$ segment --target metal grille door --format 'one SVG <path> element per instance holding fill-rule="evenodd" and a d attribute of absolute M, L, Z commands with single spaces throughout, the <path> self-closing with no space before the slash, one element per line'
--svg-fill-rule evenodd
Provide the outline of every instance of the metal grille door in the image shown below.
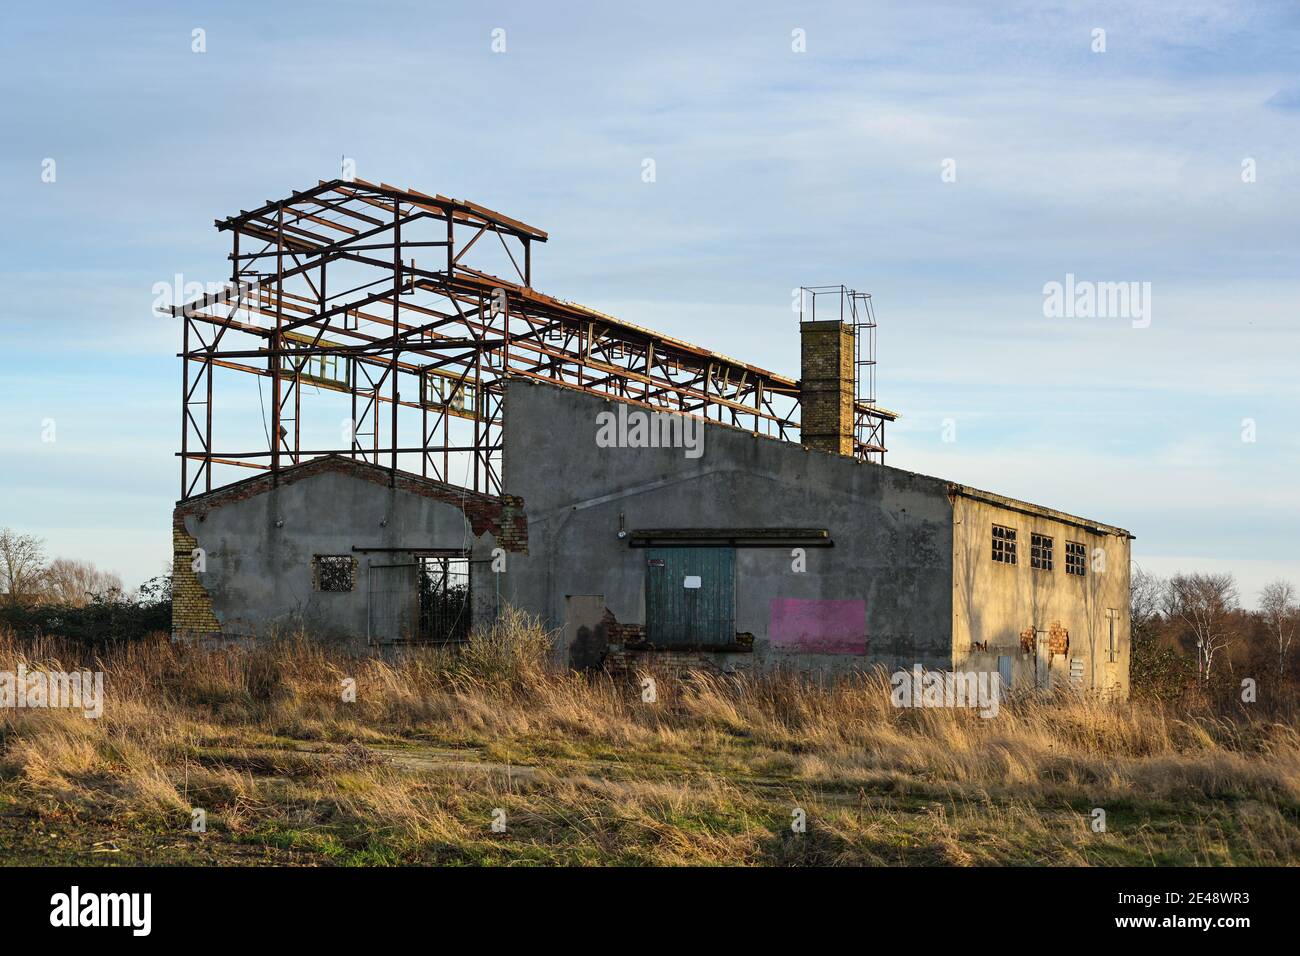
<path fill-rule="evenodd" d="M 471 622 L 471 584 L 470 563 L 467 557 L 427 556 L 420 559 L 420 585 L 419 638 L 423 641 L 438 643 L 460 643 L 468 638 Z"/>

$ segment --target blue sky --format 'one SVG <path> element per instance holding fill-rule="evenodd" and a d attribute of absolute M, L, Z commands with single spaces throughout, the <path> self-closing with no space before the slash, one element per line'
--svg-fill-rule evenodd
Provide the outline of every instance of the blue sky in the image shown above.
<path fill-rule="evenodd" d="M 551 232 L 533 260 L 536 287 L 789 374 L 798 374 L 792 287 L 843 282 L 873 293 L 879 323 L 879 400 L 904 416 L 890 434 L 889 462 L 1132 528 L 1136 560 L 1152 570 L 1233 570 L 1248 604 L 1264 581 L 1281 574 L 1299 583 L 1300 354 L 1300 10 L 1293 4 L 1193 3 L 710 3 L 598 4 L 206 3 L 11 5 L 0 27 L 0 200 L 5 211 L 0 279 L 0 524 L 45 537 L 50 554 L 89 559 L 135 583 L 157 573 L 170 555 L 170 514 L 178 489 L 179 327 L 150 313 L 156 281 L 223 279 L 227 246 L 211 221 L 338 174 L 341 155 L 355 158 L 358 176 L 476 200 Z M 1120 318 L 1045 318 L 1043 287 L 1070 274 L 1095 282 L 1151 282 L 1151 325 Z M 206 53 L 191 52 L 193 30 L 205 30 Z M 506 52 L 492 52 L 493 29 L 505 30 Z M 792 30 L 805 31 L 806 53 L 792 50 Z M 656 181 L 642 181 L 643 159 L 655 160 Z M 55 160 L 56 181 L 42 182 L 43 160 Z"/>

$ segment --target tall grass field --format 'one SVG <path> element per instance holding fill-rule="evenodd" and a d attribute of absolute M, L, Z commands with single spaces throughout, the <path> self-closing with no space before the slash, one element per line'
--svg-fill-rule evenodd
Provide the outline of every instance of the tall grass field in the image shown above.
<path fill-rule="evenodd" d="M 7 864 L 564 865 L 1279 865 L 1300 860 L 1300 741 L 1293 714 L 1154 702 L 1113 703 L 1076 696 L 1009 700 L 991 720 L 965 709 L 894 707 L 883 672 L 821 685 L 794 674 L 749 679 L 702 673 L 632 675 L 576 674 L 548 665 L 552 637 L 529 618 L 513 614 L 457 652 L 420 650 L 389 658 L 340 656 L 304 637 L 250 648 L 208 649 L 158 638 L 92 654 L 78 645 L 0 634 L 0 671 L 87 669 L 104 673 L 104 715 L 93 720 L 72 709 L 0 708 L 0 862 Z M 646 700 L 641 677 L 654 679 L 654 700 Z"/>

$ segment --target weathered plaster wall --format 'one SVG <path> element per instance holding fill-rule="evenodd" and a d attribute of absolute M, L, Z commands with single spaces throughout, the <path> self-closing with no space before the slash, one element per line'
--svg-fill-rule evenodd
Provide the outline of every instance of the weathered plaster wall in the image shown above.
<path fill-rule="evenodd" d="M 1084 686 L 1128 694 L 1128 534 L 994 495 L 958 493 L 945 481 L 762 437 L 712 422 L 704 427 L 703 455 L 689 458 L 681 448 L 598 447 L 598 414 L 620 403 L 573 389 L 515 380 L 506 391 L 504 475 L 507 494 L 494 498 L 400 475 L 392 488 L 386 470 L 343 459 L 318 459 L 280 474 L 242 482 L 178 504 L 173 520 L 177 570 L 174 632 L 244 641 L 299 629 L 358 648 L 366 646 L 368 568 L 373 564 L 409 561 L 416 550 L 469 549 L 473 555 L 475 624 L 486 624 L 503 602 L 537 613 L 557 634 L 557 657 L 569 661 L 569 643 L 581 638 L 584 662 L 600 658 L 600 641 L 616 648 L 609 663 L 618 668 L 636 662 L 635 640 L 644 637 L 646 554 L 617 533 L 650 528 L 827 528 L 835 547 L 806 550 L 806 571 L 796 572 L 789 548 L 738 548 L 735 557 L 735 629 L 740 650 L 677 657 L 728 669 L 787 669 L 830 674 L 874 666 L 996 671 L 1001 656 L 1011 659 L 1016 684 L 1034 687 L 1038 660 L 1021 650 L 1021 631 L 1059 623 L 1070 632 L 1070 652 L 1050 660 L 1052 681 L 1068 679 L 1071 657 L 1081 662 Z M 358 587 L 352 592 L 319 592 L 312 586 L 314 554 L 356 554 Z M 991 526 L 995 522 L 1017 530 L 1018 562 L 1012 567 L 991 561 Z M 1034 530 L 1054 538 L 1054 570 L 1040 572 L 1029 565 Z M 1065 542 L 1080 541 L 1088 548 L 1088 574 L 1066 575 Z M 1118 611 L 1118 660 L 1107 660 L 1107 608 Z M 189 553 L 195 546 L 205 551 L 206 569 L 189 573 Z M 491 573 L 493 548 L 505 551 L 504 574 Z M 1094 568 L 1094 548 L 1105 557 L 1105 571 Z M 352 552 L 353 547 L 398 550 Z"/>
<path fill-rule="evenodd" d="M 689 459 L 680 448 L 597 447 L 598 413 L 617 408 L 617 402 L 570 389 L 518 380 L 508 384 L 505 405 L 504 488 L 526 502 L 530 554 L 511 557 L 501 585 L 511 601 L 539 612 L 562 634 L 567 595 L 601 595 L 614 620 L 623 625 L 645 624 L 645 550 L 630 548 L 617 531 L 649 528 L 786 527 L 828 528 L 835 548 L 807 550 L 807 572 L 793 572 L 790 549 L 737 549 L 735 575 L 736 631 L 753 635 L 753 653 L 718 655 L 729 666 L 776 667 L 834 673 L 872 664 L 950 666 L 952 608 L 951 507 L 943 481 L 759 436 L 718 424 L 705 425 L 703 455 Z M 862 602 L 865 653 L 819 653 L 814 650 L 773 646 L 773 601 L 837 602 L 826 606 L 836 629 L 854 618 L 842 602 Z M 837 630 L 835 650 L 846 650 L 854 643 Z"/>
<path fill-rule="evenodd" d="M 1044 631 L 1057 621 L 1069 631 L 1069 654 L 1051 656 L 1051 685 L 1068 682 L 1071 658 L 1082 659 L 1082 687 L 1128 696 L 1130 541 L 1115 529 L 1091 531 L 1035 511 L 1032 506 L 1019 510 L 996 503 L 957 495 L 954 499 L 954 576 L 953 621 L 954 662 L 957 669 L 997 671 L 999 655 L 1012 657 L 1014 689 L 1035 687 L 1037 657 L 1021 650 L 1021 633 L 1031 626 Z M 998 563 L 991 559 L 992 527 L 994 523 L 1017 529 L 1017 565 Z M 1053 538 L 1053 570 L 1047 571 L 1031 567 L 1031 534 L 1036 532 Z M 1088 551 L 1085 576 L 1066 574 L 1066 541 L 1082 542 Z M 1109 661 L 1107 608 L 1118 612 L 1118 660 Z M 1100 570 L 1093 549 L 1100 549 L 1105 570 Z M 972 647 L 987 642 L 987 650 Z"/>
<path fill-rule="evenodd" d="M 486 567 L 500 532 L 501 504 L 484 496 L 457 497 L 457 489 L 442 490 L 404 478 L 392 489 L 382 469 L 321 459 L 285 473 L 277 486 L 267 479 L 237 485 L 178 504 L 175 514 L 176 564 L 188 568 L 190 547 L 205 551 L 206 570 L 177 576 L 185 584 L 192 576 L 194 596 L 175 607 L 174 630 L 177 634 L 245 640 L 304 629 L 313 636 L 359 648 L 366 645 L 369 566 L 413 561 L 414 550 L 466 549 Z M 356 588 L 350 592 L 324 592 L 314 589 L 312 559 L 317 554 L 352 554 L 356 559 Z M 511 547 L 526 547 L 522 520 L 511 522 Z M 490 613 L 481 602 L 496 599 L 490 592 L 476 595 L 480 613 Z M 352 548 L 396 548 L 400 551 L 352 552 Z M 203 618 L 204 603 L 212 619 Z"/>

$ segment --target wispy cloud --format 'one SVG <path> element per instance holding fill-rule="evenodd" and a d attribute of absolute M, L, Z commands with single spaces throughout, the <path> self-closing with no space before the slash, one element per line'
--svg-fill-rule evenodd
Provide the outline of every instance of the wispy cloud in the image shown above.
<path fill-rule="evenodd" d="M 40 533 L 136 580 L 166 560 L 168 516 L 175 483 L 179 332 L 149 314 L 154 281 L 224 279 L 227 249 L 211 221 L 335 173 L 342 153 L 357 159 L 360 175 L 476 199 L 548 229 L 553 238 L 533 260 L 539 287 L 787 373 L 798 372 L 791 287 L 840 280 L 873 291 L 880 320 L 880 400 L 905 414 L 891 434 L 891 462 L 1131 526 L 1139 559 L 1258 561 L 1283 569 L 1297 532 L 1290 495 L 1300 463 L 1294 417 L 1300 159 L 1294 152 L 1300 15 L 1292 5 L 1195 3 L 819 4 L 495 5 L 489 10 L 326 2 L 308 19 L 266 4 L 235 2 L 209 8 L 143 6 L 110 11 L 90 2 L 12 11 L 0 36 L 6 150 L 0 158 L 0 199 L 7 212 L 0 337 L 0 522 Z M 1094 281 L 1151 281 L 1153 324 L 1044 318 L 1041 288 L 1069 272 Z M 245 410 L 252 440 L 261 430 L 258 396 L 251 384 L 226 399 Z M 60 449 L 37 448 L 41 420 L 60 421 Z M 940 444 L 940 422 L 955 418 L 959 442 Z M 40 182 L 41 159 L 58 161 L 58 183 Z M 490 52 L 492 28 L 507 30 L 508 53 Z M 207 30 L 207 53 L 190 52 L 193 28 Z M 657 161 L 656 183 L 639 178 L 645 157 Z M 1241 441 L 1243 418 L 1256 420 L 1256 442 Z M 804 30 L 808 52 L 792 51 L 791 30 Z M 1094 29 L 1106 30 L 1106 53 L 1093 52 Z M 943 161 L 953 160 L 957 181 L 941 180 Z M 93 473 L 95 496 L 75 495 Z"/>

